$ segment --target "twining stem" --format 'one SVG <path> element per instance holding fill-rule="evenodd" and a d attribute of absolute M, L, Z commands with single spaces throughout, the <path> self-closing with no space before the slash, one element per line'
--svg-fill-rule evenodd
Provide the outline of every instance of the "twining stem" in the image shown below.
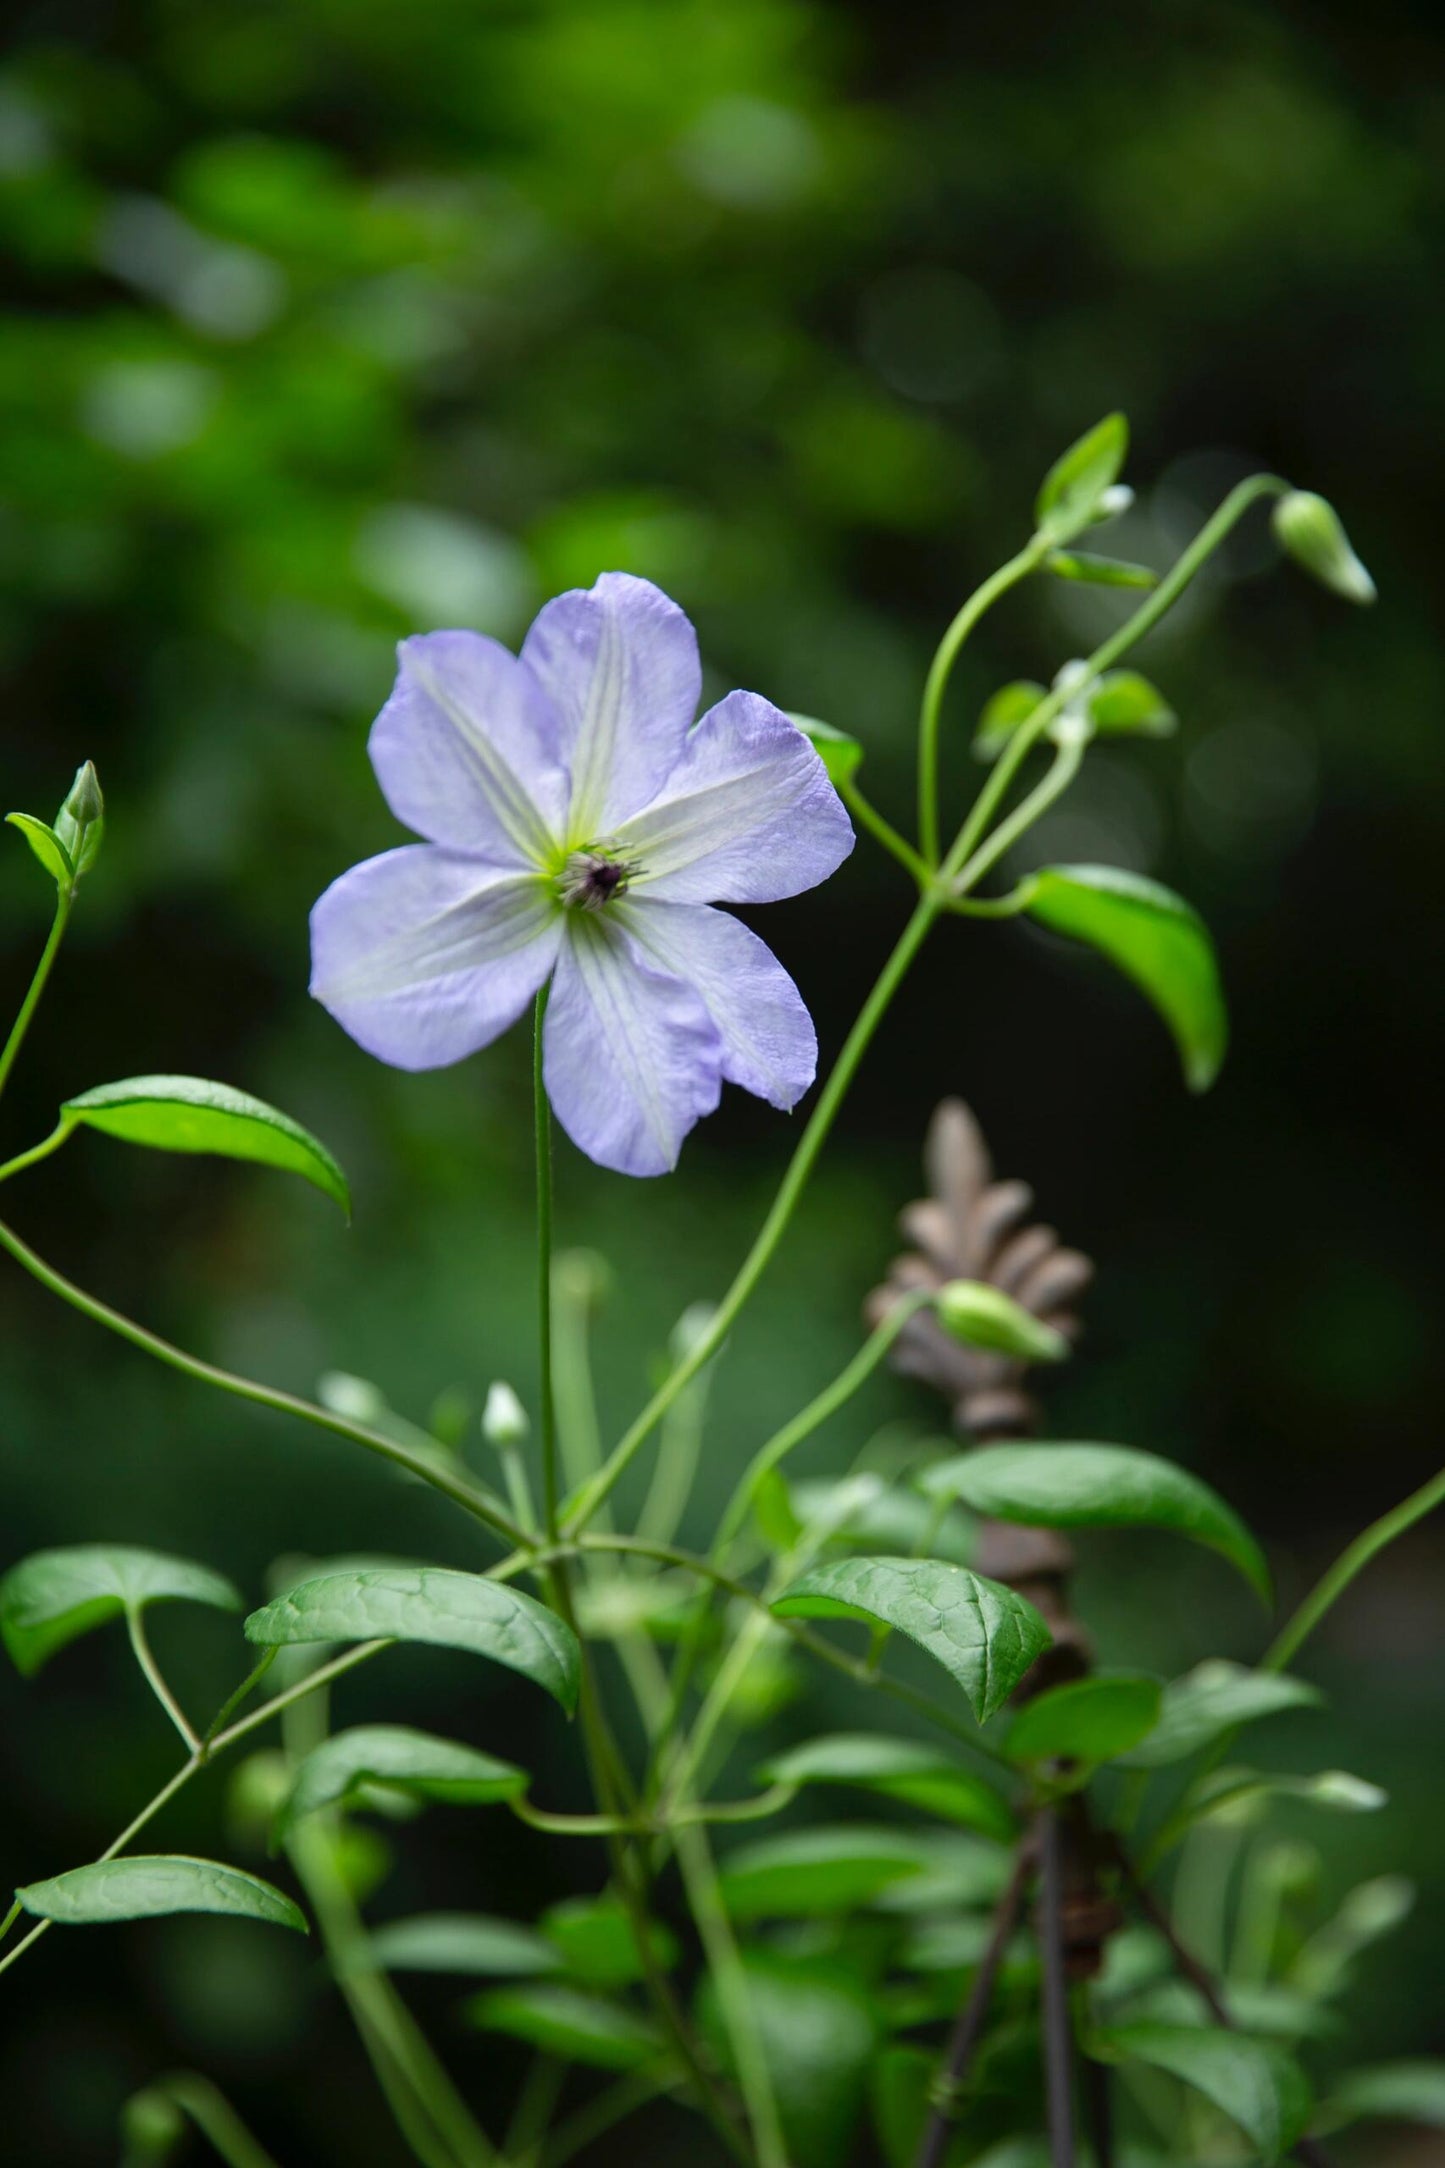
<path fill-rule="evenodd" d="M 166 2075 L 146 2088 L 147 2093 L 161 2095 L 182 2111 L 230 2168 L 279 2168 L 273 2157 L 255 2139 L 220 2090 L 198 2074 L 183 2072 Z"/>
<path fill-rule="evenodd" d="M 920 713 L 918 771 L 920 849 L 929 867 L 938 864 L 940 845 L 938 801 L 938 752 L 943 698 L 956 658 L 970 632 L 995 601 L 1039 566 L 1051 546 L 1036 534 L 1027 545 L 986 580 L 961 606 L 938 646 L 926 682 Z"/>
<path fill-rule="evenodd" d="M 56 908 L 50 932 L 28 989 L 0 1056 L 0 1093 L 4 1089 L 40 1000 L 65 933 L 74 900 L 74 886 L 58 888 Z"/>
<path fill-rule="evenodd" d="M 142 1614 L 138 1606 L 128 1604 L 125 1613 L 130 1642 L 140 1668 L 157 1699 L 175 1726 L 187 1748 L 193 1755 L 199 1753 L 200 1741 L 168 1686 L 156 1663 L 145 1632 Z"/>
<path fill-rule="evenodd" d="M 1282 1671 L 1355 1579 L 1388 1545 L 1445 1502 L 1445 1470 L 1441 1471 L 1405 1500 L 1365 1529 L 1343 1552 L 1294 1613 L 1261 1660 L 1260 1669 L 1272 1672 Z"/>
<path fill-rule="evenodd" d="M 899 862 L 921 888 L 925 888 L 932 877 L 932 867 L 877 810 L 849 778 L 840 778 L 835 786 L 846 807 L 860 825 L 866 829 L 883 848 Z"/>
<path fill-rule="evenodd" d="M 75 1131 L 76 1123 L 71 1117 L 62 1115 L 54 1131 L 39 1143 L 0 1166 L 0 1183 L 43 1160 L 61 1147 Z"/>
<path fill-rule="evenodd" d="M 245 1400 L 293 1416 L 359 1444 L 436 1489 L 516 1547 L 528 1541 L 525 1531 L 478 1492 L 466 1477 L 383 1434 L 300 1397 L 234 1374 L 186 1352 L 76 1286 L 42 1259 L 6 1224 L 0 1221 L 0 1244 L 34 1279 L 78 1311 L 180 1373 Z"/>
<path fill-rule="evenodd" d="M 984 2027 L 1007 1945 L 1017 1926 L 1027 1886 L 1036 1868 L 1031 1848 L 1020 1845 L 1009 1880 L 995 1910 L 989 1937 L 968 1993 L 958 2013 L 941 2066 L 931 2091 L 933 2106 L 916 2158 L 915 2168 L 942 2168 L 957 2110 L 959 2090 L 966 2079 Z"/>

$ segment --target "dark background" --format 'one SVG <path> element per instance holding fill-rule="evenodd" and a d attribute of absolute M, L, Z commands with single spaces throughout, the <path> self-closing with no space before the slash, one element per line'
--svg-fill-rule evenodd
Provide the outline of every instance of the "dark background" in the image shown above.
<path fill-rule="evenodd" d="M 1020 542 L 1042 468 L 1106 409 L 1129 412 L 1139 497 L 1117 547 L 1160 563 L 1239 474 L 1263 464 L 1331 497 L 1380 585 L 1378 609 L 1354 613 L 1276 562 L 1261 519 L 1143 653 L 1184 720 L 1173 743 L 1099 751 L 1034 855 L 1110 859 L 1161 875 L 1203 909 L 1220 941 L 1236 1036 L 1218 1088 L 1189 1100 L 1160 1027 L 1128 988 L 1011 928 L 947 927 L 906 989 L 850 1101 L 831 1156 L 720 1380 L 697 1525 L 761 1436 L 847 1357 L 937 1097 L 961 1090 L 1052 1220 L 1102 1265 L 1086 1351 L 1054 1394 L 1055 1430 L 1154 1446 L 1207 1473 L 1267 1537 L 1286 1597 L 1439 1461 L 1439 870 L 1445 845 L 1438 598 L 1445 324 L 1439 277 L 1445 90 L 1425 10 L 1227 5 L 924 8 L 795 0 L 477 6 L 466 0 L 149 1 L 128 7 L 22 6 L 0 78 L 0 212 L 13 296 L 0 354 L 0 538 L 5 802 L 49 816 L 80 758 L 99 763 L 111 830 L 4 1113 L 7 1152 L 43 1134 L 65 1093 L 151 1068 L 215 1075 L 271 1097 L 326 1136 L 354 1178 L 356 1225 L 283 1178 L 81 1140 L 9 1193 L 5 1214 L 63 1270 L 204 1353 L 304 1391 L 329 1367 L 375 1376 L 408 1414 L 502 1374 L 529 1392 L 527 1056 L 521 1035 L 456 1071 L 412 1080 L 374 1066 L 306 1001 L 306 909 L 338 870 L 396 838 L 363 756 L 400 633 L 467 622 L 514 642 L 546 595 L 615 566 L 653 576 L 697 619 L 714 691 L 743 683 L 858 734 L 877 802 L 908 821 L 916 699 L 931 647 L 962 594 Z M 62 1310 L 9 1266 L 0 1275 L 2 1564 L 41 1544 L 115 1537 L 203 1557 L 257 1593 L 276 1554 L 372 1547 L 469 1561 L 467 1532 L 339 1446 L 202 1395 Z M 7 1983 L 6 2112 L 36 2161 L 105 2161 L 125 2093 L 178 2060 L 211 2069 L 288 2159 L 397 2159 L 305 1952 L 255 1930 L 186 1924 L 49 1942 Z M 1361 2047 L 1385 2055 L 1442 2047 L 1441 1531 L 1423 1528 L 1355 1591 L 1306 1657 L 1334 1713 L 1278 1735 L 1282 1763 L 1338 1762 L 1391 1788 L 1388 1814 L 1311 1829 L 1326 1893 L 1389 1867 L 1419 1879 L 1420 1906 L 1354 1998 Z M 733 1094 L 667 1183 L 632 1185 L 560 1153 L 562 1235 L 612 1262 L 599 1369 L 608 1428 L 627 1418 L 681 1305 L 724 1285 L 788 1152 L 788 1122 Z M 8 1884 L 93 1856 L 172 1764 L 113 1632 L 4 1695 L 0 1852 Z M 1082 1597 L 1109 1658 L 1164 1668 L 1261 1647 L 1261 1623 L 1216 1569 L 1141 1538 L 1088 1550 Z M 866 843 L 827 889 L 765 915 L 833 1051 L 908 902 L 898 872 Z M 501 1825 L 440 1815 L 407 1837 L 382 1913 L 433 1903 L 511 1910 L 602 1867 Z M 950 702 L 954 792 L 973 715 L 1003 678 L 1050 673 L 1115 619 L 1113 601 L 1040 584 L 999 609 L 959 668 Z M 559 1746 L 533 1702 L 442 1658 L 357 1684 L 342 1709 L 457 1725 L 544 1769 Z M 47 888 L 17 838 L 0 861 L 3 998 L 18 1002 L 44 934 Z M 234 1676 L 234 1628 L 178 1609 L 155 1637 L 197 1709 Z M 885 1382 L 812 1455 L 839 1466 L 876 1419 L 933 1420 L 925 1398 Z M 178 1850 L 227 1843 L 216 1777 L 168 1825 Z"/>

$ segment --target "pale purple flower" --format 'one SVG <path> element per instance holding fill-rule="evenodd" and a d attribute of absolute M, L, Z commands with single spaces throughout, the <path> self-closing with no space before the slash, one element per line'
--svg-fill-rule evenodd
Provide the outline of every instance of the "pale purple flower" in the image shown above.
<path fill-rule="evenodd" d="M 815 1076 L 816 1036 L 797 989 L 763 942 L 715 902 L 754 904 L 789 897 L 826 879 L 853 847 L 849 820 L 809 740 L 763 697 L 736 690 L 694 722 L 701 677 L 695 634 L 685 614 L 648 581 L 614 572 L 546 605 L 516 655 L 476 632 L 445 630 L 401 642 L 397 683 L 370 736 L 370 757 L 391 811 L 426 841 L 367 860 L 333 882 L 312 911 L 313 994 L 366 1050 L 400 1069 L 419 1070 L 453 1063 L 495 1040 L 551 979 L 544 1034 L 545 1087 L 558 1119 L 577 1145 L 599 1164 L 638 1176 L 670 1170 L 688 1129 L 716 1106 L 724 1079 L 789 1109 Z"/>

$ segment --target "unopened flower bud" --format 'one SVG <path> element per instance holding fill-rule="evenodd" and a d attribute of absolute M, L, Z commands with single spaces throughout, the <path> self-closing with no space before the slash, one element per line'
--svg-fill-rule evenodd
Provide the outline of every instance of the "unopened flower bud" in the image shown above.
<path fill-rule="evenodd" d="M 498 1449 L 519 1444 L 528 1436 L 530 1425 L 525 1409 L 511 1386 L 503 1381 L 494 1381 L 489 1388 L 481 1421 L 482 1432 L 488 1443 Z"/>
<path fill-rule="evenodd" d="M 1273 514 L 1273 530 L 1282 548 L 1308 573 L 1330 589 L 1358 605 L 1374 603 L 1377 592 L 1373 579 L 1351 546 L 1339 517 L 1326 499 L 1314 493 L 1296 491 L 1278 499 Z"/>
<path fill-rule="evenodd" d="M 1131 508 L 1135 500 L 1135 492 L 1128 484 L 1114 483 L 1104 490 L 1096 503 L 1092 517 L 1092 524 L 1099 524 L 1111 518 L 1119 516 Z"/>
<path fill-rule="evenodd" d="M 936 1313 L 946 1332 L 967 1345 L 1007 1355 L 1024 1362 L 1053 1362 L 1066 1358 L 1070 1345 L 1063 1335 L 1041 1321 L 1002 1290 L 986 1282 L 959 1280 L 946 1283 L 936 1297 Z"/>
<path fill-rule="evenodd" d="M 172 2158 L 186 2135 L 185 2117 L 175 2102 L 157 2088 L 148 2088 L 129 2099 L 122 2112 L 121 2129 L 125 2147 L 124 2168 L 160 2168 Z"/>
<path fill-rule="evenodd" d="M 99 852 L 104 830 L 104 801 L 93 762 L 86 761 L 78 769 L 72 786 L 55 820 L 54 831 L 69 855 L 78 878 L 89 870 Z"/>

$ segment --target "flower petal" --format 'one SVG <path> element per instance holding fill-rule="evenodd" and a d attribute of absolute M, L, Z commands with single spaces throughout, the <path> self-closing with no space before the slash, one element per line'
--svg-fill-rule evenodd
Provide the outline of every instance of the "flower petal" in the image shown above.
<path fill-rule="evenodd" d="M 603 840 L 623 820 L 649 802 L 678 758 L 696 710 L 702 680 L 696 638 L 688 617 L 649 581 L 619 573 L 607 573 L 590 589 L 569 591 L 546 605 L 532 624 L 521 652 L 562 722 L 561 748 L 573 778 L 568 834 L 573 842 Z"/>
<path fill-rule="evenodd" d="M 561 911 L 544 881 L 420 844 L 385 853 L 349 869 L 322 894 L 311 914 L 313 969 L 310 991 L 362 1047 L 395 1067 L 418 1071 L 450 1064 L 486 1045 L 516 1020 L 553 968 L 561 939 Z"/>
<path fill-rule="evenodd" d="M 653 802 L 614 832 L 618 849 L 641 866 L 632 892 L 684 903 L 773 901 L 805 891 L 830 875 L 854 847 L 853 829 L 818 755 L 803 733 L 762 696 L 734 691 L 704 715 Z"/>
<path fill-rule="evenodd" d="M 566 794 L 557 722 L 533 674 L 499 642 L 470 631 L 438 631 L 400 642 L 396 685 L 370 732 L 369 751 L 382 791 L 396 817 L 431 842 L 515 867 L 537 865 L 560 834 Z"/>
<path fill-rule="evenodd" d="M 646 957 L 697 989 L 723 1041 L 723 1077 L 784 1110 L 794 1106 L 815 1078 L 818 1046 L 811 1018 L 794 983 L 764 942 L 732 915 L 704 906 L 671 904 L 646 895 L 612 906 Z"/>
<path fill-rule="evenodd" d="M 702 999 L 690 986 L 646 960 L 624 930 L 599 914 L 571 912 L 547 1009 L 544 1040 L 544 1082 L 557 1117 L 575 1144 L 597 1163 L 622 1173 L 646 1177 L 671 1171 L 684 1137 L 698 1119 L 716 1108 L 721 1088 L 722 1043 Z"/>

